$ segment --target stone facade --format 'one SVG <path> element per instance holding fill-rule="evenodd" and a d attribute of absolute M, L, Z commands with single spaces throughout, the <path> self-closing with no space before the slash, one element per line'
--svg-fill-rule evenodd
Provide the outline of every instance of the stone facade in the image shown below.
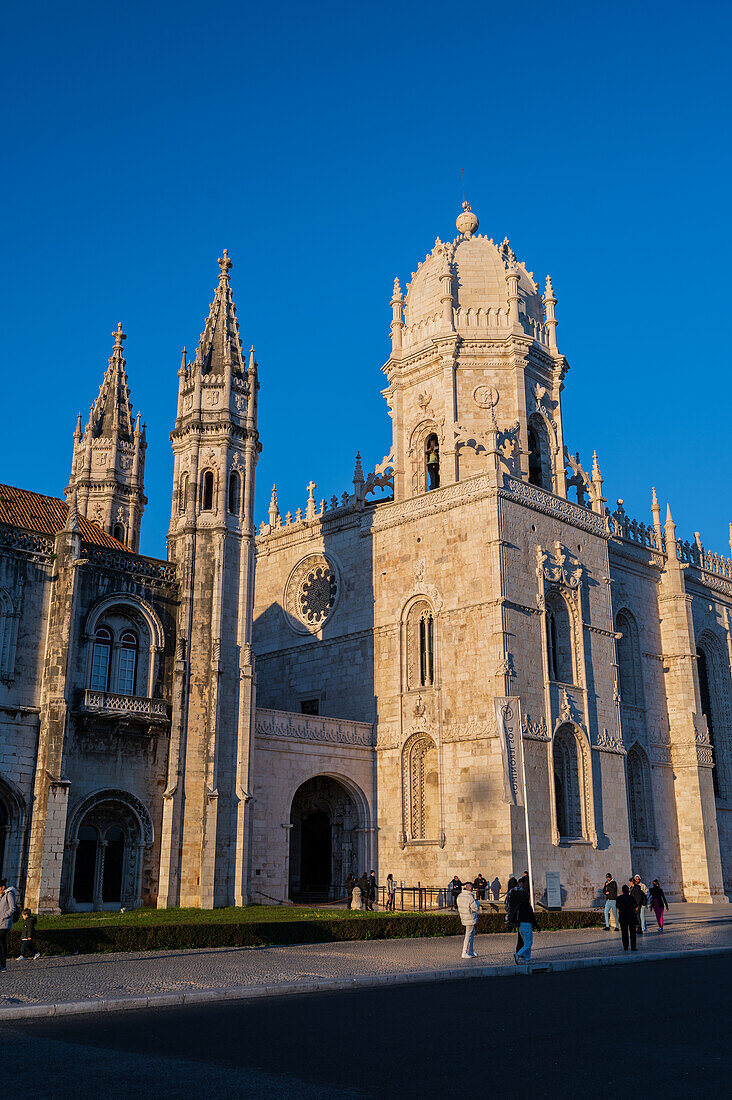
<path fill-rule="evenodd" d="M 607 508 L 597 456 L 588 471 L 564 444 L 562 393 L 569 366 L 557 347 L 556 298 L 549 278 L 542 290 L 508 245 L 478 235 L 478 219 L 466 203 L 453 242 L 437 241 L 406 287 L 394 284 L 385 394 L 393 429 L 392 449 L 372 472 L 357 458 L 352 491 L 318 502 L 311 481 L 304 509 L 281 516 L 276 489 L 257 535 L 253 512 L 258 437 L 256 356 L 243 352 L 225 252 L 214 297 L 193 361 L 183 352 L 174 431 L 174 476 L 167 562 L 136 554 L 144 502 L 145 427 L 131 416 L 120 325 L 103 384 L 84 432 L 78 422 L 66 503 L 0 487 L 0 803 L 3 873 L 23 885 L 28 903 L 41 910 L 145 904 L 211 906 L 337 894 L 349 870 L 433 886 L 482 873 L 498 887 L 527 861 L 524 810 L 507 803 L 494 701 L 510 695 L 520 702 L 531 852 L 536 893 L 542 896 L 548 871 L 559 871 L 565 904 L 590 905 L 606 872 L 660 879 L 668 895 L 693 901 L 719 900 L 732 890 L 732 560 L 678 539 L 669 509 L 663 523 L 654 491 L 648 525 Z"/>

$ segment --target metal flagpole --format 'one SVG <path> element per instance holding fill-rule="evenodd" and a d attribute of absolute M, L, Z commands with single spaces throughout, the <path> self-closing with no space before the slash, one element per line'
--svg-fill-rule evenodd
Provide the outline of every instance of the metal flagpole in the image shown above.
<path fill-rule="evenodd" d="M 528 805 L 526 775 L 524 747 L 521 726 L 519 722 L 518 737 L 520 738 L 521 750 L 522 778 L 524 811 L 527 855 L 527 867 L 529 878 L 529 896 L 533 909 L 534 901 L 533 874 L 530 837 Z"/>

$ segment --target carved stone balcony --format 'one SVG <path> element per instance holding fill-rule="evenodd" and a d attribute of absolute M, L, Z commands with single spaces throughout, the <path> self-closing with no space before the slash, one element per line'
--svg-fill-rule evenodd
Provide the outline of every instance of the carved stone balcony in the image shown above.
<path fill-rule="evenodd" d="M 115 694 L 87 689 L 82 693 L 81 709 L 85 714 L 119 719 L 140 720 L 146 723 L 169 723 L 168 706 L 163 699 L 150 698 L 120 694 Z"/>

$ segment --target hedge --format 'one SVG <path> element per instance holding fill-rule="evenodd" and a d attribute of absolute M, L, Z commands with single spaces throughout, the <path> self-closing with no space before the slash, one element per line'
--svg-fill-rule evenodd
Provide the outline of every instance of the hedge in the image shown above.
<path fill-rule="evenodd" d="M 428 913 L 364 914 L 362 919 L 344 921 L 327 917 L 300 921 L 271 921 L 232 923 L 96 926 L 66 928 L 58 927 L 37 929 L 34 945 L 44 955 L 67 955 L 94 953 L 230 947 L 251 947 L 384 939 L 449 936 L 462 934 L 463 929 L 457 916 Z M 604 922 L 600 911 L 541 912 L 537 918 L 542 931 L 598 927 Z M 478 933 L 509 932 L 502 913 L 484 913 L 479 916 Z M 8 955 L 15 955 L 20 947 L 20 926 L 16 925 L 8 938 Z"/>

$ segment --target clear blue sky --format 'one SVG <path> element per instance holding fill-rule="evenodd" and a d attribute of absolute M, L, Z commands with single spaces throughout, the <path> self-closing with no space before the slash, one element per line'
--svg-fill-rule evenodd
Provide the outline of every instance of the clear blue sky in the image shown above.
<path fill-rule="evenodd" d="M 597 448 L 610 502 L 621 496 L 629 513 L 648 521 L 651 483 L 671 505 L 682 536 L 699 530 L 709 548 L 727 551 L 731 446 L 728 405 L 730 291 L 725 277 L 730 249 L 729 49 L 732 9 L 728 3 L 434 3 L 311 4 L 31 3 L 5 11 L 2 80 L 4 170 L 0 176 L 3 438 L 0 480 L 60 496 L 68 478 L 75 418 L 96 397 L 118 319 L 124 324 L 132 399 L 149 426 L 142 552 L 165 557 L 172 465 L 168 434 L 174 422 L 180 347 L 195 348 L 218 276 L 217 257 L 228 246 L 243 341 L 257 347 L 261 378 L 257 521 L 264 519 L 273 480 L 284 512 L 304 505 L 309 478 L 318 482 L 317 498 L 350 488 L 356 449 L 370 467 L 388 451 L 390 423 L 382 397 L 393 277 L 406 280 L 438 236 L 452 239 L 460 201 L 460 168 L 483 233 L 510 240 L 519 257 L 540 277 L 551 272 L 558 298 L 559 342 L 571 365 L 564 392 L 565 441 L 588 463 Z"/>

